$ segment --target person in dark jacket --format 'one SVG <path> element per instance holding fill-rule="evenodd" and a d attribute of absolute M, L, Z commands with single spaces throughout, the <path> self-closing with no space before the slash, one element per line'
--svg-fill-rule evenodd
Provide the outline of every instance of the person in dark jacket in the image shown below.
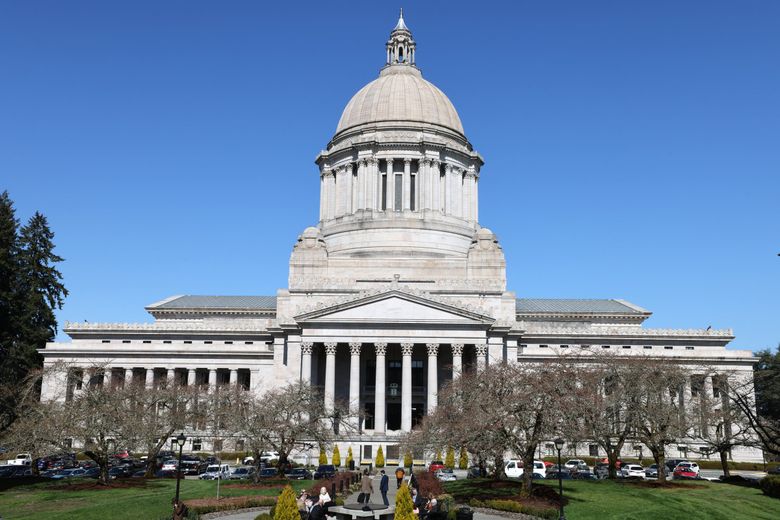
<path fill-rule="evenodd" d="M 383 502 L 385 506 L 389 506 L 389 501 L 387 496 L 389 484 L 389 477 L 385 474 L 385 470 L 381 470 L 381 476 L 379 488 L 382 498 Z"/>
<path fill-rule="evenodd" d="M 326 520 L 325 510 L 322 501 L 319 501 L 313 505 L 310 510 L 308 516 L 308 520 Z"/>

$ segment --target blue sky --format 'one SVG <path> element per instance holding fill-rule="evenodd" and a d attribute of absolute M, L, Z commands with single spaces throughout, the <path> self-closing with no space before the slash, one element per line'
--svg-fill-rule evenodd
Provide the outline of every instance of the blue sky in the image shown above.
<path fill-rule="evenodd" d="M 446 92 L 458 110 L 469 138 L 486 160 L 480 183 L 480 222 L 498 234 L 507 258 L 509 288 L 524 297 L 625 298 L 654 312 L 648 326 L 735 328 L 734 348 L 773 348 L 780 340 L 778 205 L 780 186 L 780 2 L 552 1 L 512 2 L 403 1 L 407 21 L 418 43 L 417 60 L 425 77 Z M 59 320 L 148 321 L 143 306 L 173 294 L 272 294 L 286 283 L 288 258 L 297 234 L 318 220 L 318 178 L 314 158 L 330 139 L 342 110 L 353 93 L 376 76 L 384 61 L 384 42 L 395 23 L 398 6 L 385 2 L 189 2 L 5 1 L 0 10 L 0 189 L 8 189 L 23 220 L 39 209 L 51 220 L 70 294 Z"/>

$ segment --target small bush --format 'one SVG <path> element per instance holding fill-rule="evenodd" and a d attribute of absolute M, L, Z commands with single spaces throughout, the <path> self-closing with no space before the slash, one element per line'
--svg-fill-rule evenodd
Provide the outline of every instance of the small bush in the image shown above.
<path fill-rule="evenodd" d="M 332 464 L 337 468 L 341 466 L 341 460 L 340 451 L 338 445 L 336 444 L 333 451 L 332 458 Z"/>
<path fill-rule="evenodd" d="M 428 471 L 415 472 L 415 477 L 417 481 L 418 490 L 422 496 L 427 496 L 431 492 L 435 497 L 444 494 L 445 492 L 440 481 L 436 478 L 434 474 Z"/>
<path fill-rule="evenodd" d="M 483 507 L 503 511 L 515 513 L 520 513 L 547 519 L 558 519 L 558 509 L 532 506 L 511 500 L 491 499 L 484 501 L 473 499 L 468 503 L 473 507 Z"/>
<path fill-rule="evenodd" d="M 413 462 L 413 458 L 411 452 L 407 451 L 404 455 L 403 463 L 404 467 L 411 467 Z"/>
<path fill-rule="evenodd" d="M 446 453 L 444 464 L 445 464 L 446 468 L 450 469 L 454 469 L 455 465 L 455 458 L 454 449 L 452 446 L 448 446 Z"/>
<path fill-rule="evenodd" d="M 319 458 L 318 463 L 319 461 L 319 465 L 327 465 L 328 463 L 327 455 L 325 451 L 324 447 L 320 447 L 320 451 Z"/>
<path fill-rule="evenodd" d="M 383 468 L 385 465 L 385 460 L 382 446 L 380 445 L 377 451 L 376 457 L 375 460 L 375 466 L 378 468 Z"/>
<path fill-rule="evenodd" d="M 760 487 L 765 495 L 776 498 L 780 498 L 780 476 L 768 476 L 761 479 L 760 483 Z"/>
<path fill-rule="evenodd" d="M 408 486 L 404 482 L 397 493 L 395 506 L 396 506 L 394 518 L 396 520 L 417 520 L 417 516 L 414 512 L 414 506 Z"/>
<path fill-rule="evenodd" d="M 295 493 L 291 486 L 287 485 L 283 490 L 277 502 L 273 517 L 274 520 L 300 520 L 300 516 L 297 505 Z"/>
<path fill-rule="evenodd" d="M 276 502 L 276 498 L 270 497 L 248 496 L 240 496 L 236 497 L 228 497 L 218 500 L 215 498 L 186 500 L 185 503 L 191 515 L 202 515 L 208 513 L 220 511 L 226 511 L 256 507 L 274 506 Z"/>
<path fill-rule="evenodd" d="M 454 508 L 455 502 L 454 498 L 451 494 L 445 493 L 438 496 L 438 500 L 439 506 L 441 511 L 448 512 Z"/>
<path fill-rule="evenodd" d="M 468 468 L 468 455 L 466 449 L 462 447 L 460 451 L 459 462 L 459 469 L 464 470 Z"/>

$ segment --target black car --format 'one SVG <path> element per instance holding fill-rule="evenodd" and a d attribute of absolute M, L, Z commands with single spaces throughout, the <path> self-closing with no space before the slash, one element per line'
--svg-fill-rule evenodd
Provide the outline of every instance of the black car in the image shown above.
<path fill-rule="evenodd" d="M 277 468 L 263 468 L 258 474 L 258 478 L 261 479 L 274 478 L 278 476 L 278 472 Z"/>
<path fill-rule="evenodd" d="M 109 477 L 113 479 L 129 477 L 130 476 L 130 472 L 128 468 L 123 466 L 114 466 L 109 471 Z"/>
<path fill-rule="evenodd" d="M 312 479 L 312 475 L 310 471 L 309 471 L 304 468 L 296 468 L 285 473 L 285 477 L 292 480 L 308 480 Z"/>
<path fill-rule="evenodd" d="M 560 480 L 569 480 L 573 479 L 572 473 L 568 471 L 548 471 L 546 474 L 546 479 L 551 480 L 558 480 L 560 475 Z"/>
<path fill-rule="evenodd" d="M 336 473 L 336 469 L 334 465 L 320 465 L 315 472 L 313 476 L 315 480 L 330 478 L 334 477 Z"/>
<path fill-rule="evenodd" d="M 770 475 L 780 475 L 780 465 L 778 465 L 778 466 L 772 469 L 767 472 Z"/>
<path fill-rule="evenodd" d="M 598 480 L 598 478 L 595 473 L 594 473 L 590 471 L 578 471 L 573 474 L 574 479 L 581 480 Z"/>

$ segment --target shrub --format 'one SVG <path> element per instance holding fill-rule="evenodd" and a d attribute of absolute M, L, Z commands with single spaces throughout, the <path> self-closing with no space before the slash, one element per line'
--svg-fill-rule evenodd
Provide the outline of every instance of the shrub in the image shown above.
<path fill-rule="evenodd" d="M 428 471 L 420 471 L 415 473 L 418 489 L 421 495 L 426 496 L 431 492 L 434 496 L 438 496 L 444 494 L 444 490 L 440 481 L 436 478 L 434 474 Z"/>
<path fill-rule="evenodd" d="M 455 458 L 453 446 L 449 446 L 447 449 L 444 463 L 446 468 L 454 469 L 455 465 Z"/>
<path fill-rule="evenodd" d="M 319 465 L 324 465 L 328 464 L 327 456 L 324 447 L 320 446 L 319 462 L 318 460 Z"/>
<path fill-rule="evenodd" d="M 414 512 L 414 506 L 408 486 L 404 482 L 399 489 L 396 496 L 395 511 L 394 520 L 417 520 L 417 516 Z"/>
<path fill-rule="evenodd" d="M 346 466 L 349 467 L 353 460 L 353 455 L 351 445 L 348 449 L 346 462 Z"/>
<path fill-rule="evenodd" d="M 385 465 L 385 460 L 383 450 L 381 445 L 380 445 L 377 451 L 376 457 L 375 460 L 375 466 L 378 468 L 383 468 Z"/>
<path fill-rule="evenodd" d="M 337 468 L 341 466 L 341 458 L 339 448 L 337 444 L 336 444 L 333 451 L 332 458 L 332 464 Z"/>
<path fill-rule="evenodd" d="M 441 450 L 439 449 L 438 448 L 435 454 L 434 460 L 442 460 Z"/>
<path fill-rule="evenodd" d="M 511 500 L 491 499 L 484 501 L 473 499 L 468 503 L 473 507 L 483 507 L 508 512 L 525 514 L 545 519 L 550 519 L 554 520 L 558 518 L 558 509 L 549 507 L 540 507 L 528 505 Z"/>
<path fill-rule="evenodd" d="M 768 476 L 763 478 L 760 482 L 760 486 L 764 494 L 768 496 L 776 498 L 780 498 L 780 476 Z"/>
<path fill-rule="evenodd" d="M 268 513 L 262 513 L 258 515 L 257 515 L 254 520 L 273 520 L 273 517 Z"/>
<path fill-rule="evenodd" d="M 403 463 L 404 467 L 411 467 L 413 462 L 413 458 L 411 453 L 410 451 L 406 451 L 404 455 Z"/>
<path fill-rule="evenodd" d="M 468 455 L 466 450 L 463 446 L 460 451 L 459 464 L 459 469 L 463 470 L 468 469 Z"/>
<path fill-rule="evenodd" d="M 273 497 L 253 496 L 240 496 L 238 497 L 228 497 L 218 500 L 215 498 L 186 500 L 185 504 L 192 515 L 200 515 L 212 512 L 234 510 L 255 507 L 274 506 L 277 500 Z"/>
<path fill-rule="evenodd" d="M 273 517 L 273 520 L 300 520 L 300 516 L 297 505 L 295 493 L 291 486 L 287 485 L 283 490 L 277 502 Z"/>
<path fill-rule="evenodd" d="M 449 512 L 452 509 L 454 509 L 455 502 L 454 498 L 451 494 L 445 493 L 437 497 L 439 505 L 441 511 Z"/>
<path fill-rule="evenodd" d="M 473 498 L 469 500 L 468 504 L 472 507 L 486 507 L 485 502 L 481 500 L 474 498 Z"/>

